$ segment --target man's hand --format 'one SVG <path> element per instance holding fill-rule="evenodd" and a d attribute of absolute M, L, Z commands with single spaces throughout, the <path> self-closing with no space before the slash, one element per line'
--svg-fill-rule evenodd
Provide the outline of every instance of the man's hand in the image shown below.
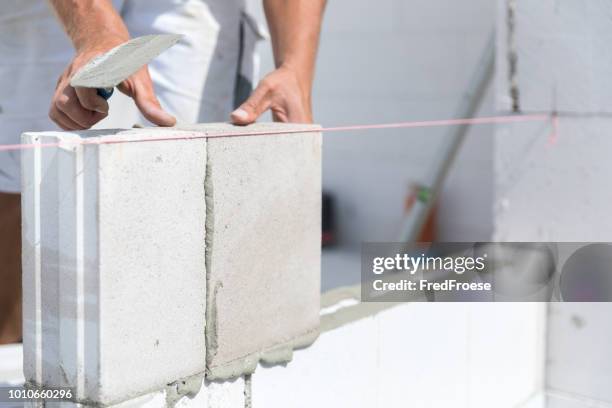
<path fill-rule="evenodd" d="M 50 4 L 75 47 L 76 56 L 60 77 L 50 106 L 49 117 L 64 130 L 79 130 L 89 128 L 107 116 L 109 108 L 108 103 L 98 95 L 96 89 L 82 88 L 73 88 L 70 84 L 70 80 L 77 71 L 95 57 L 104 53 L 129 39 L 128 30 L 110 0 L 50 0 Z M 142 115 L 153 123 L 162 126 L 173 126 L 176 122 L 174 117 L 163 111 L 154 93 L 152 82 L 147 68 L 145 67 L 118 86 L 120 91 L 133 98 Z"/>
<path fill-rule="evenodd" d="M 72 76 L 84 65 L 97 54 L 102 52 L 86 52 L 76 56 L 60 77 L 57 83 L 55 92 L 51 102 L 49 113 L 49 118 L 61 128 L 65 130 L 79 130 L 89 128 L 107 116 L 109 107 L 107 102 L 96 94 L 96 90 L 83 88 L 75 89 L 69 83 Z"/>
<path fill-rule="evenodd" d="M 259 84 L 249 99 L 230 115 L 233 124 L 244 125 L 254 123 L 261 114 L 270 109 L 275 121 L 301 123 L 312 123 L 311 94 L 315 62 L 323 14 L 326 0 L 264 0 L 264 7 L 271 34 L 275 61 L 277 69 L 266 76 Z"/>
<path fill-rule="evenodd" d="M 255 122 L 268 108 L 272 112 L 273 120 L 279 122 L 312 123 L 312 117 L 309 86 L 301 84 L 296 73 L 290 68 L 281 66 L 263 79 L 249 98 L 237 109 L 231 115 L 232 123 L 239 125 L 247 125 Z"/>
<path fill-rule="evenodd" d="M 96 56 L 112 48 L 114 44 L 99 51 L 85 52 L 78 54 L 59 79 L 49 112 L 49 117 L 64 130 L 77 130 L 88 129 L 106 117 L 109 111 L 109 106 L 106 100 L 98 95 L 96 89 L 79 87 L 75 88 L 70 85 L 70 79 L 80 68 Z M 118 86 L 120 91 L 133 98 L 138 108 L 146 119 L 159 126 L 173 126 L 177 120 L 162 109 L 154 93 L 153 86 L 147 67 L 145 67 Z"/>

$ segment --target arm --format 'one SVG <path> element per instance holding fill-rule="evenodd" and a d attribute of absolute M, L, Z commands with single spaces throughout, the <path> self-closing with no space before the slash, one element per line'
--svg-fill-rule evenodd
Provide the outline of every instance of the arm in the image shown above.
<path fill-rule="evenodd" d="M 302 123 L 312 123 L 311 94 L 316 56 L 322 19 L 326 0 L 264 0 L 264 6 L 271 34 L 276 70 L 266 76 L 260 83 L 249 99 L 242 106 L 232 113 L 232 122 L 243 125 L 255 122 L 258 117 L 270 108 L 275 121 Z"/>
<path fill-rule="evenodd" d="M 106 48 L 105 45 L 112 46 L 126 41 L 130 38 L 127 28 L 109 0 L 98 1 L 94 0 L 49 0 L 60 22 L 73 44 L 77 54 L 89 51 L 95 48 Z"/>
<path fill-rule="evenodd" d="M 109 107 L 107 102 L 96 94 L 94 89 L 70 87 L 69 82 L 74 73 L 94 57 L 103 53 L 128 40 L 129 33 L 123 21 L 112 5 L 111 0 L 48 0 L 74 46 L 76 53 L 75 57 L 60 77 L 52 101 L 48 116 L 64 130 L 75 130 L 89 128 L 107 116 Z M 145 67 L 118 86 L 119 90 L 133 98 L 139 109 L 147 119 L 156 124 L 164 126 L 172 126 L 176 122 L 173 117 L 162 110 L 153 90 L 153 86 L 147 68 Z"/>

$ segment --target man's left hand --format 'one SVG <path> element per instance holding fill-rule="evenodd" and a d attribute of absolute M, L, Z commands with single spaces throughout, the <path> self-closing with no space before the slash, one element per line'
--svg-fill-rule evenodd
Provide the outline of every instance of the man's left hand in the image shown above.
<path fill-rule="evenodd" d="M 236 125 L 247 125 L 255 122 L 266 110 L 271 110 L 274 121 L 279 122 L 306 123 L 312 123 L 312 117 L 310 93 L 310 87 L 302 84 L 297 74 L 290 68 L 281 66 L 261 80 L 257 87 L 248 99 L 237 109 L 231 115 L 231 122 Z"/>

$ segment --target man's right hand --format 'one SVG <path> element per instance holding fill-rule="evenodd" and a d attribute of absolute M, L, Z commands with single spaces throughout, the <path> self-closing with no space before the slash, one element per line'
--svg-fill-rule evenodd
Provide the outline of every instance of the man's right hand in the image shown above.
<path fill-rule="evenodd" d="M 129 39 L 129 33 L 123 21 L 110 0 L 49 0 L 51 5 L 76 49 L 76 56 L 60 77 L 58 81 L 49 112 L 49 117 L 64 130 L 80 130 L 90 128 L 108 115 L 109 105 L 102 97 L 98 96 L 96 89 L 70 87 L 70 80 L 77 71 L 95 57 L 102 54 L 123 43 Z M 119 90 L 134 99 L 135 103 L 146 119 L 159 126 L 173 126 L 177 120 L 162 109 L 154 93 L 153 85 L 147 68 L 145 67 L 117 86 Z"/>
<path fill-rule="evenodd" d="M 109 107 L 108 102 L 98 95 L 96 89 L 79 87 L 75 88 L 70 85 L 70 80 L 77 71 L 95 57 L 111 49 L 124 41 L 117 41 L 90 51 L 79 52 L 59 78 L 49 111 L 49 117 L 60 127 L 65 130 L 81 130 L 90 128 L 108 115 Z M 162 109 L 155 95 L 152 82 L 147 67 L 144 67 L 119 85 L 119 90 L 132 98 L 140 111 L 147 120 L 159 126 L 174 126 L 177 120 Z"/>

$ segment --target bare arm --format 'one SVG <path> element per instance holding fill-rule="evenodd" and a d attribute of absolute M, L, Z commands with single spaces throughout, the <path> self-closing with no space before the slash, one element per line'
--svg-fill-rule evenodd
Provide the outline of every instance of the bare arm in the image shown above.
<path fill-rule="evenodd" d="M 65 130 L 87 129 L 107 116 L 109 107 L 107 102 L 92 89 L 71 87 L 69 83 L 72 76 L 94 57 L 103 53 L 128 40 L 129 33 L 123 21 L 114 8 L 110 0 L 48 0 L 74 46 L 76 54 L 73 60 L 60 77 L 49 111 L 49 117 Z M 162 110 L 153 90 L 153 86 L 146 66 L 117 87 L 123 92 L 133 98 L 139 109 L 147 119 L 156 124 L 164 126 L 173 126 L 176 120 L 170 115 Z"/>
<path fill-rule="evenodd" d="M 264 0 L 264 6 L 272 39 L 273 52 L 277 69 L 264 78 L 248 100 L 232 114 L 232 121 L 237 124 L 253 123 L 265 110 L 271 109 L 275 120 L 285 122 L 312 123 L 311 92 L 321 26 L 326 0 Z"/>
<path fill-rule="evenodd" d="M 277 68 L 281 66 L 286 66 L 294 70 L 300 76 L 300 80 L 310 89 L 313 80 L 316 57 L 325 2 L 324 0 L 265 0 L 264 3 L 266 15 L 271 32 L 274 55 Z"/>
<path fill-rule="evenodd" d="M 115 44 L 124 42 L 129 39 L 129 33 L 123 21 L 109 0 L 49 0 L 61 24 L 72 42 L 77 53 L 91 50 L 95 48 L 99 48 L 105 44 Z"/>

